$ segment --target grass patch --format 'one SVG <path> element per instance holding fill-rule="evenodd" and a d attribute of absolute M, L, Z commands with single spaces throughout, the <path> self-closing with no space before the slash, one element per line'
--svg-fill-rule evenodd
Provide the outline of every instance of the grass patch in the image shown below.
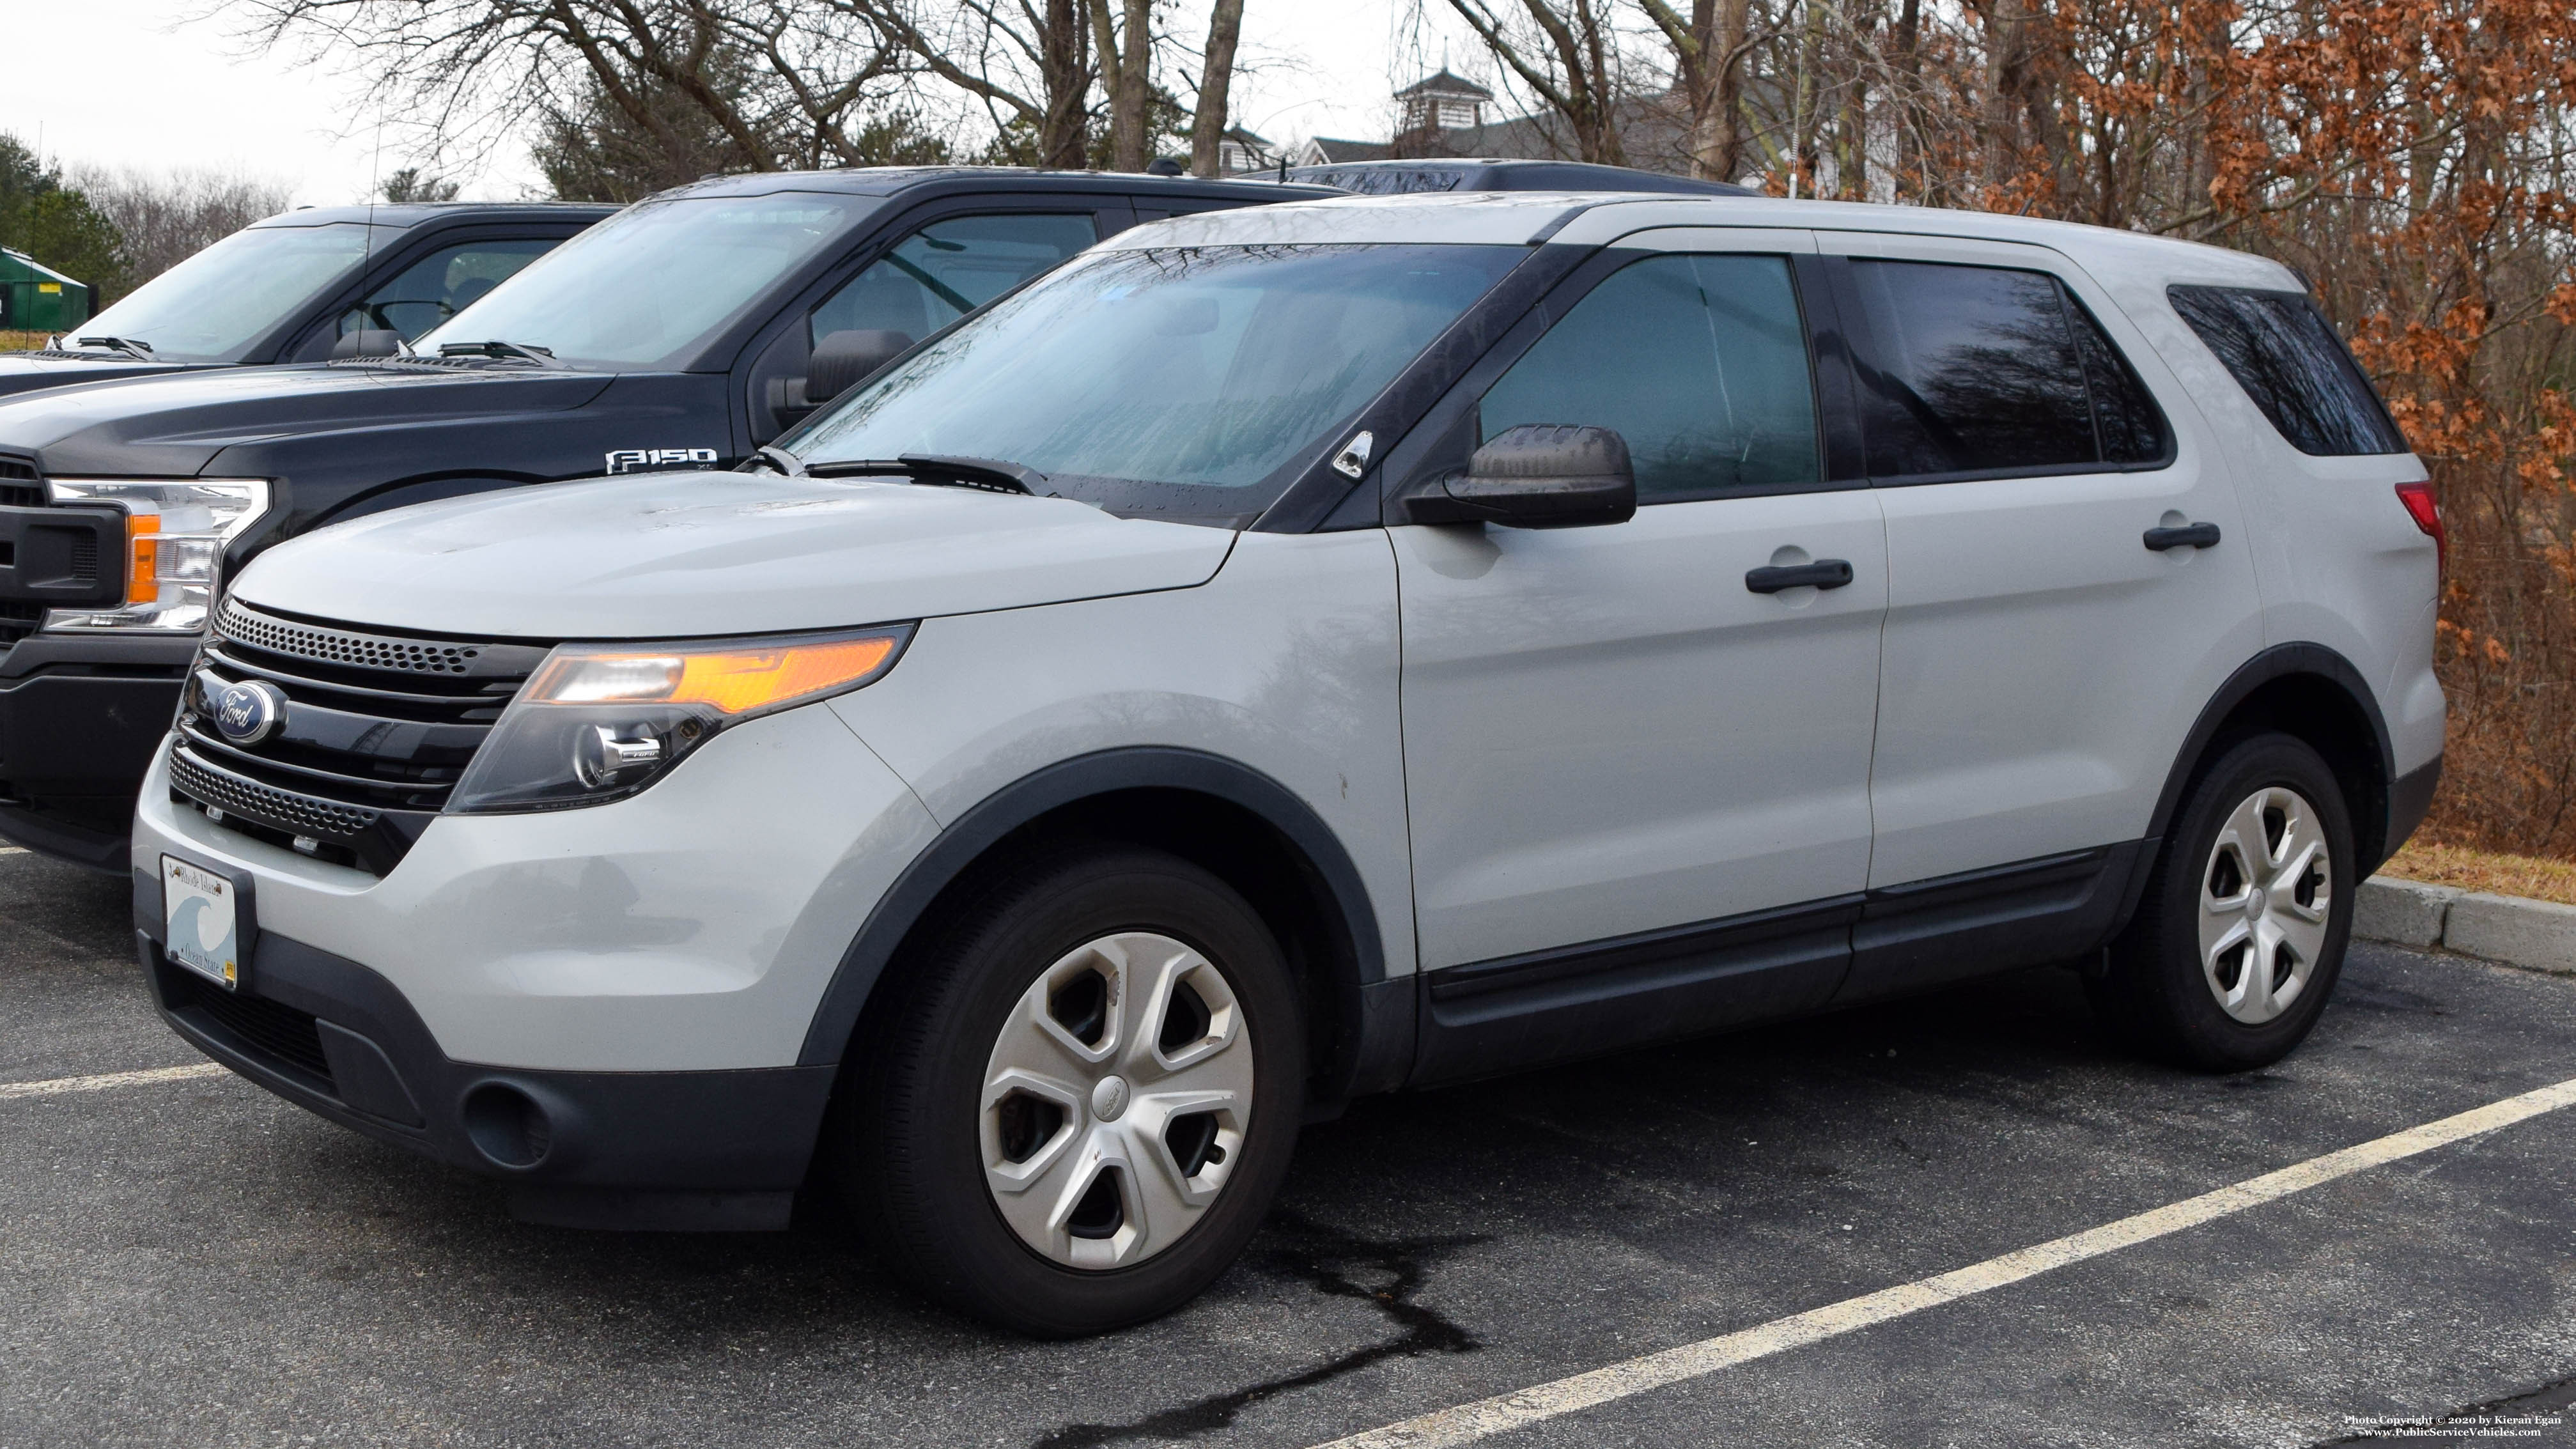
<path fill-rule="evenodd" d="M 48 339 L 49 333 L 0 330 L 0 352 L 42 349 Z"/>
<path fill-rule="evenodd" d="M 2487 852 L 2417 840 L 2409 843 L 2379 869 L 2381 875 L 2472 890 L 2576 905 L 2576 862 Z"/>

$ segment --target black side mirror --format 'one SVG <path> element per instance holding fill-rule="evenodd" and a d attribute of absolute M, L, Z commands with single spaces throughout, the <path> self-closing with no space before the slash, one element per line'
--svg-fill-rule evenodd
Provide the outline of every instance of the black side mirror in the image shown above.
<path fill-rule="evenodd" d="M 810 406 L 820 407 L 875 373 L 915 343 L 913 336 L 897 330 L 866 329 L 837 331 L 822 337 L 813 350 L 804 387 L 805 401 Z"/>
<path fill-rule="evenodd" d="M 364 357 L 394 356 L 401 353 L 403 338 L 399 331 L 380 329 L 364 329 L 350 332 L 339 337 L 333 346 L 330 355 L 334 360 Z"/>
<path fill-rule="evenodd" d="M 1533 424 L 1512 427 L 1475 450 L 1467 473 L 1447 478 L 1404 500 L 1407 520 L 1416 523 L 1484 522 L 1523 528 L 1568 527 L 1620 523 L 1632 518 L 1637 508 L 1633 468 L 1625 440 L 1612 429 L 1558 424 Z"/>

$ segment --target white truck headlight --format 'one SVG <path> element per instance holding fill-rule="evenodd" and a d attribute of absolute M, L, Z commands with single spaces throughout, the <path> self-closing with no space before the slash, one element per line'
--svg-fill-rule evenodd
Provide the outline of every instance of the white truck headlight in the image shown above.
<path fill-rule="evenodd" d="M 120 606 L 49 610 L 43 627 L 48 630 L 101 630 L 197 633 L 205 627 L 218 590 L 225 546 L 255 524 L 271 505 L 271 483 L 253 479 L 130 480 L 59 478 L 46 481 L 51 502 L 63 506 L 112 506 L 125 514 L 126 538 L 121 572 L 127 586 Z"/>

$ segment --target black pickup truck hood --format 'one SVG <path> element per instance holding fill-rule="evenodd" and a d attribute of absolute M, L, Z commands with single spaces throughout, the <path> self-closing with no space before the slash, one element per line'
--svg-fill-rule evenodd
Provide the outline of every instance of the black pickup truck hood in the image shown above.
<path fill-rule="evenodd" d="M 614 379 L 606 374 L 514 368 L 460 370 L 315 366 L 219 369 L 34 393 L 0 401 L 0 452 L 30 455 L 49 476 L 187 477 L 197 475 L 230 447 L 468 419 L 493 420 L 579 408 L 598 396 Z"/>
<path fill-rule="evenodd" d="M 32 391 L 196 370 L 200 365 L 151 362 L 116 356 L 69 358 L 0 354 L 0 399 Z"/>

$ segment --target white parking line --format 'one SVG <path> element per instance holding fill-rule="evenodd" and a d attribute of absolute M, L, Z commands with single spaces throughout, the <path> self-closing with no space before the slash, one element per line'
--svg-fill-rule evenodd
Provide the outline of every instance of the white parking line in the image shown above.
<path fill-rule="evenodd" d="M 1317 1449 L 1432 1449 L 1460 1445 L 1866 1328 L 2168 1235 L 2351 1175 L 2576 1104 L 2576 1078 L 2322 1156 L 2227 1187 L 1940 1275 L 1843 1301 L 1728 1334 L 1638 1357 L 1519 1391 L 1435 1412 L 1333 1441 Z"/>
<path fill-rule="evenodd" d="M 17 1083 L 0 1083 L 0 1101 L 95 1091 L 133 1085 L 143 1085 L 224 1075 L 228 1069 L 212 1061 L 189 1065 Z"/>
<path fill-rule="evenodd" d="M 9 855 L 30 853 L 25 848 L 5 845 L 0 845 L 0 855 Z"/>

